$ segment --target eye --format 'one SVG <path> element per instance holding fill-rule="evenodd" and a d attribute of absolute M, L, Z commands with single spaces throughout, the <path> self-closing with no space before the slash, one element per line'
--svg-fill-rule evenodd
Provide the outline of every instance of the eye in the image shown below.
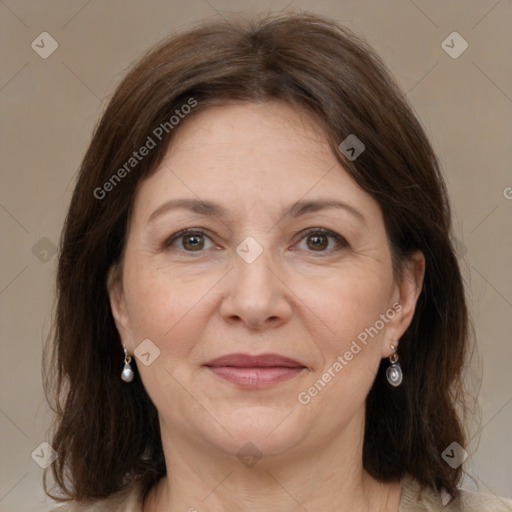
<path fill-rule="evenodd" d="M 171 248 L 188 252 L 202 252 L 203 250 L 212 248 L 213 243 L 208 235 L 201 229 L 188 228 L 175 233 L 162 244 L 162 249 L 167 250 Z M 329 252 L 348 247 L 348 243 L 344 237 L 332 231 L 322 228 L 313 228 L 306 232 L 301 239 L 301 242 L 305 241 L 308 250 L 315 252 Z M 211 243 L 208 247 L 207 241 Z"/>
<path fill-rule="evenodd" d="M 304 240 L 308 249 L 314 252 L 329 252 L 342 249 L 348 246 L 348 243 L 344 237 L 332 231 L 322 228 L 314 228 L 307 231 L 301 240 L 301 244 Z M 335 240 L 331 244 L 328 242 Z"/>
<path fill-rule="evenodd" d="M 188 229 L 182 230 L 174 234 L 164 242 L 162 248 L 164 249 L 168 249 L 173 246 L 175 242 L 179 242 L 175 248 L 188 252 L 200 252 L 204 249 L 212 248 L 207 246 L 205 248 L 205 241 L 207 240 L 211 241 L 204 231 L 197 229 L 192 229 Z"/>

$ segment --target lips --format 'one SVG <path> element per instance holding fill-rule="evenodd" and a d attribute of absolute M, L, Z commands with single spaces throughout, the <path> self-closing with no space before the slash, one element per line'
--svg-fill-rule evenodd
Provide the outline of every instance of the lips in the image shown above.
<path fill-rule="evenodd" d="M 252 356 L 247 354 L 236 353 L 219 357 L 207 363 L 206 366 L 214 367 L 227 366 L 234 367 L 251 368 L 285 367 L 289 368 L 300 367 L 305 367 L 301 363 L 289 358 L 275 354 L 264 354 Z"/>
<path fill-rule="evenodd" d="M 276 354 L 270 354 L 252 355 L 237 353 L 219 357 L 205 364 L 208 369 L 218 376 L 240 387 L 254 389 L 268 387 L 292 378 L 301 373 L 306 367 L 296 360 Z"/>

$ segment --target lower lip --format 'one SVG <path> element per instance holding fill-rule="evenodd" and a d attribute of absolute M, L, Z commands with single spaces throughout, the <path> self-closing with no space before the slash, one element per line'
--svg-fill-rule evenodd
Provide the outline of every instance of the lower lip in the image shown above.
<path fill-rule="evenodd" d="M 293 378 L 305 369 L 304 367 L 253 367 L 249 368 L 245 367 L 209 367 L 207 368 L 217 375 L 241 387 L 252 389 L 264 388 Z"/>

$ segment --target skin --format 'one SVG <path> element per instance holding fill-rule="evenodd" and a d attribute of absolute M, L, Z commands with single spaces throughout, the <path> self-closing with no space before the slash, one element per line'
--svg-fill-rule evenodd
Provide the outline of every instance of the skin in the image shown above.
<path fill-rule="evenodd" d="M 332 154 L 322 131 L 310 115 L 282 102 L 235 103 L 206 109 L 182 122 L 159 169 L 138 189 L 121 267 L 112 270 L 108 285 L 113 314 L 122 340 L 130 354 L 147 338 L 160 350 L 160 355 L 148 366 L 135 361 L 145 388 L 158 410 L 168 475 L 152 490 L 144 506 L 144 512 L 176 510 L 221 511 L 295 511 L 299 509 L 334 511 L 398 511 L 400 482 L 380 483 L 365 472 L 362 465 L 365 401 L 381 359 L 391 356 L 391 349 L 410 324 L 424 276 L 424 257 L 418 252 L 406 263 L 402 282 L 393 277 L 389 245 L 379 204 L 356 184 Z M 307 368 L 293 378 L 263 389 L 243 389 L 213 374 L 204 364 L 217 357 L 236 352 L 257 354 L 273 352 L 297 360 Z M 299 392 L 308 390 L 351 344 L 398 300 L 402 307 L 368 343 L 305 405 L 297 400 Z M 155 209 L 177 197 L 216 201 L 228 211 L 225 217 L 203 215 L 184 209 L 169 210 L 147 223 Z M 345 209 L 329 208 L 294 218 L 281 214 L 295 200 L 335 199 L 350 204 L 364 216 L 365 223 Z M 253 237 L 264 252 L 249 264 L 235 250 L 246 237 Z M 262 457 L 252 466 L 244 464 L 236 455 L 247 442 Z M 201 228 L 207 235 L 185 235 L 163 248 L 166 240 L 183 228 Z M 329 236 L 304 233 L 308 228 L 326 228 L 344 237 L 344 244 Z"/>

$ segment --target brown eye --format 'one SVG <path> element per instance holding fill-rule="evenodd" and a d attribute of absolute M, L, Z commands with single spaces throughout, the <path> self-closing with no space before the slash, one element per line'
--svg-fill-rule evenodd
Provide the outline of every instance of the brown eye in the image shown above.
<path fill-rule="evenodd" d="M 202 231 L 195 229 L 186 229 L 174 234 L 165 241 L 162 245 L 162 249 L 169 250 L 175 249 L 175 250 L 187 252 L 201 252 L 205 249 L 211 248 L 211 246 L 207 246 L 206 241 L 209 240 L 211 245 L 213 245 L 209 237 Z"/>
<path fill-rule="evenodd" d="M 203 248 L 205 244 L 204 239 L 202 234 L 193 234 L 191 235 L 186 235 L 182 237 L 182 243 L 183 247 L 187 250 L 199 250 Z"/>
<path fill-rule="evenodd" d="M 322 235 L 310 235 L 307 237 L 308 243 L 308 247 L 315 250 L 319 249 L 321 250 L 325 249 L 328 245 L 328 240 L 326 236 L 327 235 L 320 234 Z"/>
<path fill-rule="evenodd" d="M 322 228 L 317 228 L 307 231 L 301 240 L 301 244 L 304 239 L 306 242 L 306 248 L 309 252 L 328 253 L 348 247 L 348 243 L 344 237 L 332 231 Z"/>

